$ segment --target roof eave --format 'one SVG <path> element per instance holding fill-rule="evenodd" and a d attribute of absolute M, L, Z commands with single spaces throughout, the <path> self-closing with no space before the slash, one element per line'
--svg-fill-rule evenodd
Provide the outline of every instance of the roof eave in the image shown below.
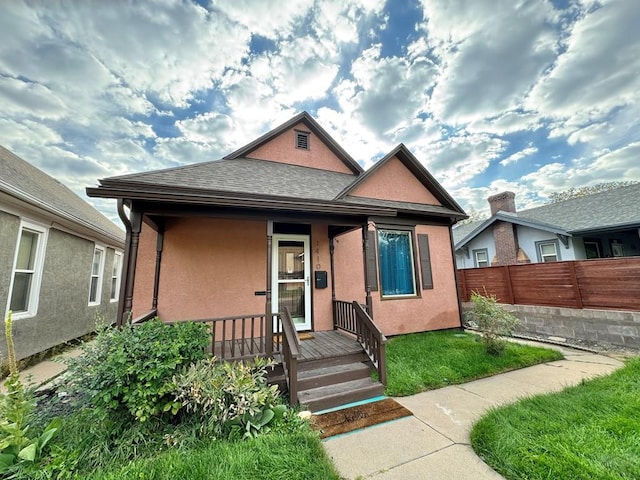
<path fill-rule="evenodd" d="M 200 205 L 214 205 L 226 207 L 239 207 L 259 209 L 267 209 L 306 212 L 357 215 L 368 215 L 397 216 L 397 210 L 392 208 L 343 205 L 319 200 L 302 200 L 297 198 L 239 194 L 233 194 L 207 191 L 197 192 L 175 191 L 141 191 L 137 189 L 132 189 L 108 187 L 90 187 L 86 189 L 88 196 L 100 198 L 118 198 L 133 200 Z"/>
<path fill-rule="evenodd" d="M 22 205 L 27 206 L 35 211 L 45 212 L 57 220 L 56 221 L 70 230 L 79 229 L 85 235 L 95 237 L 103 241 L 110 242 L 120 247 L 124 247 L 124 230 L 121 237 L 115 236 L 110 232 L 94 225 L 80 218 L 70 214 L 21 190 L 15 188 L 4 182 L 0 181 L 0 191 L 8 196 L 13 198 Z"/>

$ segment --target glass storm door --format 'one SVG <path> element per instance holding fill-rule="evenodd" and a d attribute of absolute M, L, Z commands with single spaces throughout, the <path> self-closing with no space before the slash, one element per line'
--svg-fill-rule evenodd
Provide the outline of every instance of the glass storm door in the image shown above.
<path fill-rule="evenodd" d="M 297 330 L 311 330 L 310 287 L 309 242 L 309 237 L 305 235 L 292 235 L 278 234 L 273 236 L 272 303 L 274 313 L 284 311 L 284 306 L 288 307 Z"/>

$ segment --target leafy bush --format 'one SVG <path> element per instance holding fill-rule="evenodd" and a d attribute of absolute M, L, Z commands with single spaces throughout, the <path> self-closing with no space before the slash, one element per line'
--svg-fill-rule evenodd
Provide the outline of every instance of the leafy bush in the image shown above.
<path fill-rule="evenodd" d="M 278 391 L 276 385 L 268 386 L 266 377 L 268 368 L 273 366 L 273 361 L 257 358 L 251 362 L 216 362 L 214 357 L 195 363 L 173 378 L 176 386 L 174 402 L 181 404 L 187 412 L 193 412 L 203 416 L 202 430 L 230 437 L 251 437 L 267 429 L 270 423 L 281 418 L 286 409 L 285 405 L 278 405 Z"/>
<path fill-rule="evenodd" d="M 164 414 L 175 415 L 182 405 L 173 400 L 174 384 L 173 375 L 181 368 L 205 357 L 205 349 L 209 341 L 206 324 L 188 322 L 175 324 L 165 324 L 157 318 L 135 327 L 128 326 L 123 328 L 102 327 L 95 340 L 84 347 L 84 354 L 75 359 L 69 361 L 70 378 L 75 388 L 89 395 L 94 407 L 102 410 L 106 413 L 124 408 L 136 419 L 143 422 L 151 417 Z"/>
<path fill-rule="evenodd" d="M 25 387 L 20 380 L 13 341 L 11 310 L 5 321 L 5 332 L 8 356 L 9 375 L 5 383 L 6 393 L 0 393 L 0 474 L 12 473 L 12 478 L 19 478 L 25 470 L 38 470 L 48 450 L 49 443 L 59 431 L 62 423 L 59 418 L 53 419 L 40 434 L 33 427 L 33 415 L 36 403 L 32 389 Z"/>
<path fill-rule="evenodd" d="M 485 296 L 472 292 L 471 299 L 474 308 L 464 314 L 465 320 L 470 327 L 479 329 L 482 333 L 482 337 L 487 353 L 494 355 L 499 355 L 505 350 L 505 343 L 501 336 L 511 336 L 515 327 L 519 324 L 519 320 L 511 313 L 507 311 L 497 303 L 495 295 Z"/>

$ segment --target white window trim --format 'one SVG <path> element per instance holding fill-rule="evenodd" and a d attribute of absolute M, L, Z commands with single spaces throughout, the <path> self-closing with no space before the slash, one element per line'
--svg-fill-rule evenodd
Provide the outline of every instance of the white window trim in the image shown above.
<path fill-rule="evenodd" d="M 8 294 L 5 316 L 6 317 L 10 309 L 17 263 L 21 238 L 24 230 L 34 231 L 39 235 L 31 287 L 28 302 L 28 307 L 26 311 L 12 313 L 12 319 L 29 318 L 35 316 L 38 310 L 40 291 L 43 273 L 44 260 L 48 236 L 48 228 L 42 225 L 21 219 L 17 237 L 12 268 L 10 284 Z"/>
<path fill-rule="evenodd" d="M 484 249 L 476 249 L 472 251 L 473 253 L 474 267 L 477 268 L 481 268 L 488 267 L 490 266 L 488 253 L 488 249 L 486 248 L 482 248 Z M 480 253 L 484 253 L 486 256 L 486 260 L 482 263 L 486 263 L 487 264 L 483 267 L 479 265 L 478 257 L 476 256 Z"/>
<path fill-rule="evenodd" d="M 538 259 L 538 263 L 548 263 L 550 262 L 545 262 L 544 257 L 545 257 L 542 253 L 542 245 L 554 244 L 556 260 L 553 261 L 561 261 L 561 256 L 560 251 L 559 244 L 558 240 L 552 239 L 550 240 L 539 241 L 535 242 Z"/>
<path fill-rule="evenodd" d="M 110 302 L 113 303 L 118 302 L 119 298 L 120 288 L 121 284 L 122 270 L 123 264 L 122 266 L 123 253 L 116 251 L 113 258 L 114 266 L 115 266 L 116 259 L 119 263 L 119 267 L 117 271 L 115 277 L 112 270 L 112 274 L 111 279 L 112 280 L 111 284 L 113 284 L 113 279 L 116 278 L 115 294 L 114 298 L 114 291 L 110 292 Z"/>
<path fill-rule="evenodd" d="M 103 280 L 104 274 L 104 270 L 106 254 L 106 248 L 99 245 L 94 245 L 94 251 L 91 258 L 91 268 L 90 272 L 89 293 L 88 297 L 89 301 L 88 305 L 93 306 L 100 305 L 101 303 Z M 91 295 L 91 282 L 93 278 L 93 261 L 95 253 L 98 250 L 102 251 L 101 259 L 99 268 L 98 277 L 98 281 L 96 289 L 96 301 L 92 302 L 90 299 Z"/>

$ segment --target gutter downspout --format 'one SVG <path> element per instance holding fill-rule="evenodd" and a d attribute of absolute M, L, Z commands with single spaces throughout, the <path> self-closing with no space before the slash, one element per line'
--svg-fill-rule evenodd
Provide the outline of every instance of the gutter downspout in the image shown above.
<path fill-rule="evenodd" d="M 132 226 L 124 211 L 123 199 L 119 198 L 117 201 L 117 211 L 120 218 L 125 227 L 126 232 L 125 245 L 123 257 L 123 262 L 121 274 L 122 281 L 121 281 L 118 304 L 116 322 L 116 326 L 120 327 L 124 324 L 125 296 L 128 288 L 127 283 L 128 277 Z"/>

